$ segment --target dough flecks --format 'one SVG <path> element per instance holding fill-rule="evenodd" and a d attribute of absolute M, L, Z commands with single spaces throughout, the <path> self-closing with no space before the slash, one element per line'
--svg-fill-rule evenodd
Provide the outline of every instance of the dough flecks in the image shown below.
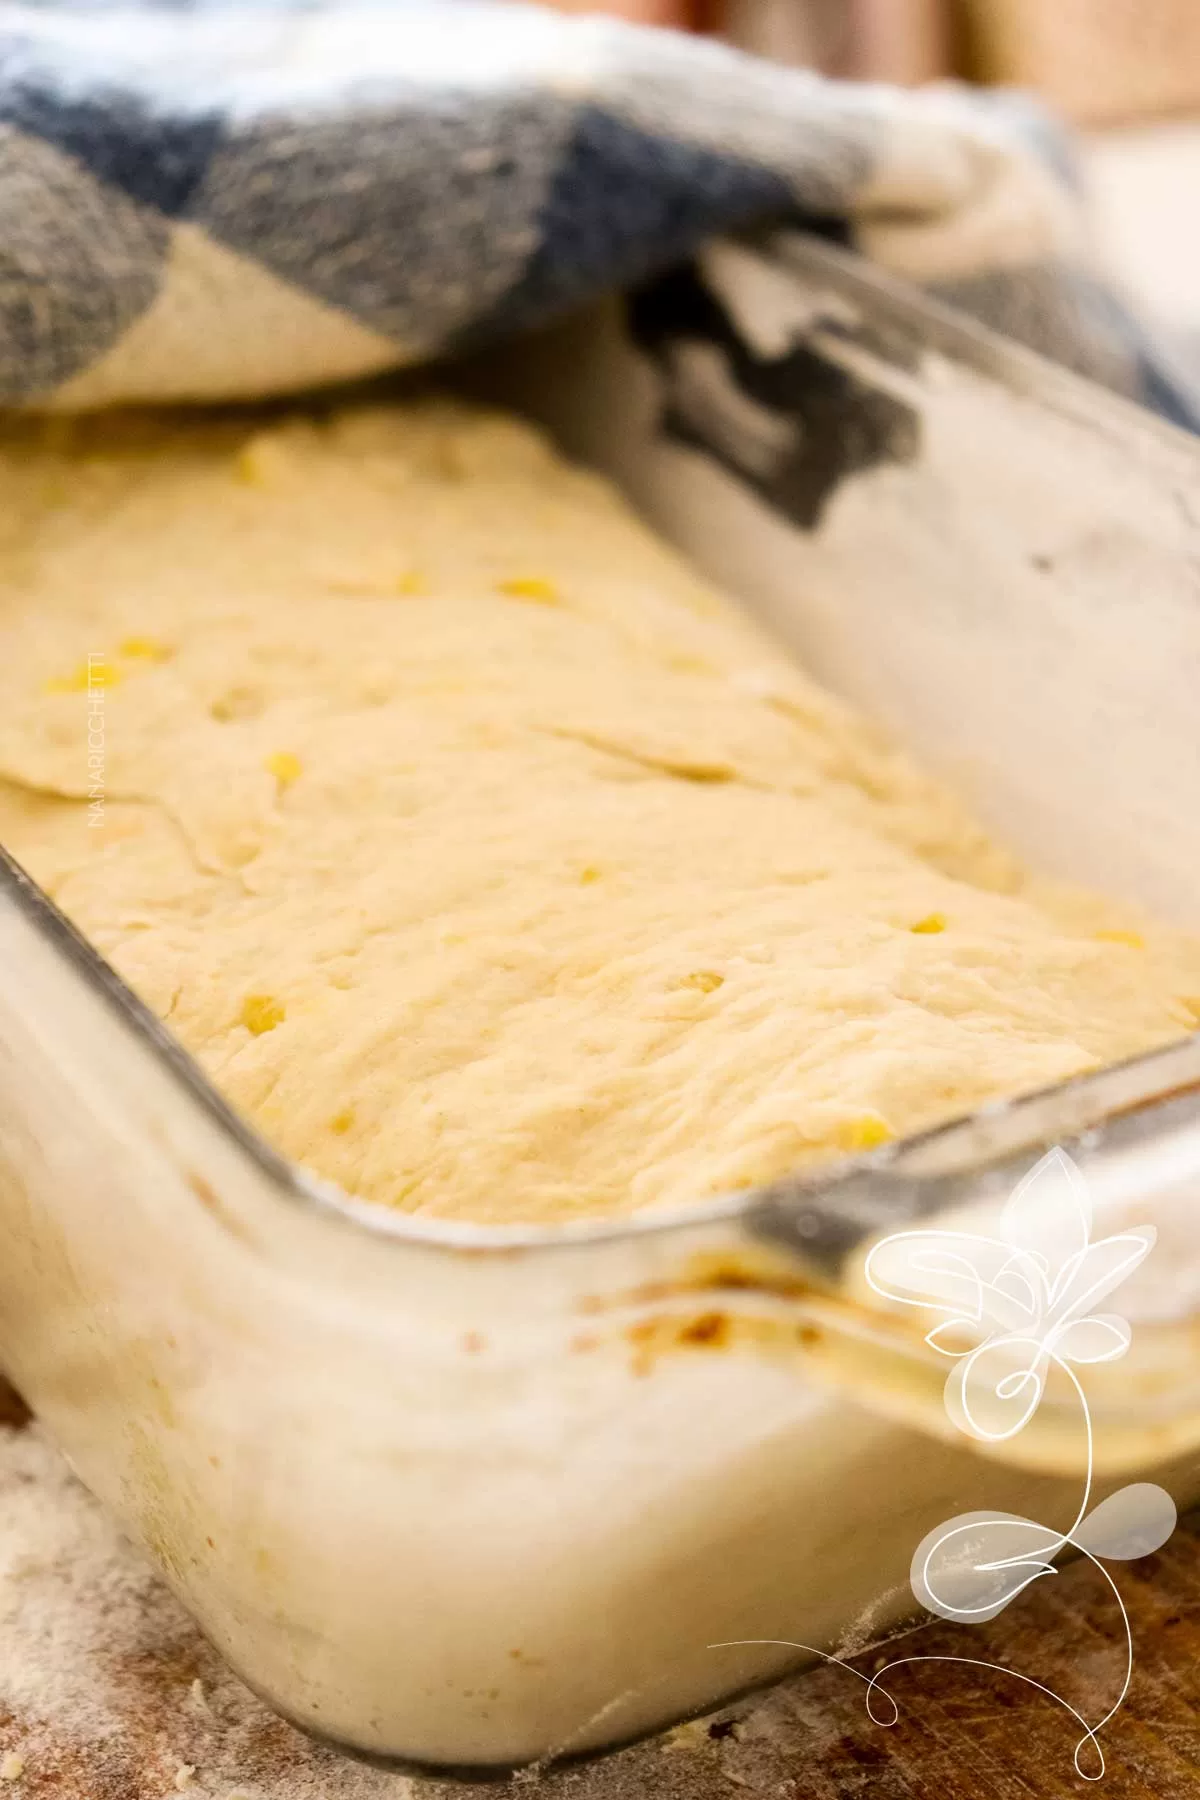
<path fill-rule="evenodd" d="M 6 654 L 0 674 L 0 838 L 187 1045 L 225 1094 L 285 1153 L 366 1199 L 427 1214 L 478 1220 L 567 1220 L 695 1201 L 845 1154 L 1182 1036 L 1200 1013 L 1200 942 L 1024 874 L 946 792 L 794 666 L 648 532 L 603 482 L 562 462 L 525 424 L 446 401 L 262 423 L 126 420 L 10 429 L 1 450 L 0 586 Z"/>

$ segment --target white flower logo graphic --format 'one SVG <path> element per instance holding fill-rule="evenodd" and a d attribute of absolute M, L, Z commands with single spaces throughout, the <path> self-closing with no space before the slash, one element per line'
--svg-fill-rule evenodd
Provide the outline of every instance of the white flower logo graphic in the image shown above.
<path fill-rule="evenodd" d="M 1052 1372 L 1058 1371 L 1078 1398 L 1087 1451 L 1085 1487 L 1075 1520 L 1062 1532 L 1015 1514 L 980 1511 L 961 1514 L 928 1533 L 914 1552 L 909 1574 L 913 1595 L 924 1608 L 947 1620 L 974 1624 L 994 1618 L 1034 1581 L 1057 1573 L 1054 1559 L 1069 1547 L 1087 1557 L 1108 1584 L 1123 1621 L 1126 1651 L 1124 1678 L 1117 1699 L 1095 1722 L 1053 1690 L 1021 1671 L 969 1657 L 913 1655 L 890 1660 L 871 1677 L 850 1670 L 867 1685 L 867 1712 L 879 1726 L 896 1724 L 900 1709 L 882 1682 L 891 1669 L 924 1661 L 972 1663 L 1020 1680 L 1063 1705 L 1083 1729 L 1073 1754 L 1076 1773 L 1098 1781 L 1106 1769 L 1098 1735 L 1123 1705 L 1132 1674 L 1133 1649 L 1128 1617 L 1114 1580 L 1099 1559 L 1128 1560 L 1161 1548 L 1176 1527 L 1176 1508 L 1167 1491 L 1151 1483 L 1131 1482 L 1092 1508 L 1094 1428 L 1078 1369 L 1121 1358 L 1132 1343 L 1129 1322 L 1119 1313 L 1095 1310 L 1142 1262 L 1156 1242 L 1153 1226 L 1142 1226 L 1094 1241 L 1092 1207 L 1083 1174 L 1065 1150 L 1055 1148 L 1040 1160 L 1007 1201 L 995 1236 L 937 1227 L 895 1233 L 874 1245 L 865 1262 L 866 1280 L 882 1298 L 936 1315 L 924 1342 L 951 1362 L 945 1388 L 946 1413 L 962 1433 L 998 1445 L 1022 1432 L 1039 1410 Z M 812 1646 L 793 1644 L 830 1662 L 841 1660 Z"/>
<path fill-rule="evenodd" d="M 1105 1767 L 1097 1735 L 1122 1705 L 1132 1673 L 1132 1642 L 1127 1615 L 1113 1579 L 1097 1558 L 1127 1559 L 1148 1554 L 1167 1541 L 1177 1522 L 1172 1497 L 1153 1483 L 1132 1483 L 1091 1509 L 1094 1430 L 1078 1368 L 1118 1359 L 1130 1348 L 1131 1330 L 1123 1315 L 1094 1310 L 1138 1267 L 1155 1243 L 1154 1228 L 1143 1226 L 1094 1241 L 1091 1202 L 1081 1170 L 1062 1149 L 1054 1149 L 1025 1177 L 1005 1206 L 996 1237 L 936 1228 L 894 1234 L 873 1247 L 866 1262 L 866 1279 L 882 1298 L 941 1314 L 924 1341 L 953 1363 L 945 1387 L 946 1412 L 963 1433 L 998 1444 L 1024 1430 L 1041 1404 L 1051 1370 L 1060 1370 L 1078 1397 L 1088 1449 L 1083 1497 L 1073 1524 L 1060 1532 L 1015 1514 L 978 1512 L 962 1514 L 929 1533 L 914 1553 L 910 1573 L 913 1594 L 925 1608 L 946 1619 L 972 1623 L 993 1618 L 1035 1580 L 1055 1574 L 1054 1557 L 1071 1546 L 1098 1567 L 1115 1598 L 1124 1624 L 1127 1654 L 1124 1683 L 1112 1708 L 1093 1724 L 1055 1693 L 1084 1729 L 1075 1751 L 1075 1769 L 1083 1779 L 1100 1779 Z"/>
<path fill-rule="evenodd" d="M 996 1237 L 935 1228 L 894 1234 L 872 1248 L 864 1270 L 870 1286 L 884 1298 L 942 1314 L 924 1341 L 955 1363 L 946 1384 L 946 1406 L 953 1421 L 969 1435 L 994 1443 L 1013 1437 L 1030 1422 L 1042 1399 L 1049 1369 L 1115 1360 L 1127 1352 L 1132 1334 L 1123 1316 L 1093 1311 L 1147 1256 L 1156 1239 L 1149 1225 L 1093 1242 L 1091 1204 L 1080 1169 L 1058 1148 L 1043 1158 L 1007 1201 Z"/>

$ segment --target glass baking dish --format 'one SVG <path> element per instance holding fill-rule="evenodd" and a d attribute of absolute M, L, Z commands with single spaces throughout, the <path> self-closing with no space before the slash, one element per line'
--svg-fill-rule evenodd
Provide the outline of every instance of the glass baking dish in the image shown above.
<path fill-rule="evenodd" d="M 224 1105 L 178 1046 L 14 864 L 0 865 L 0 1359 L 83 1477 L 143 1545 L 220 1652 L 278 1711 L 349 1750 L 418 1768 L 480 1776 L 605 1749 L 704 1709 L 818 1650 L 871 1643 L 913 1613 L 908 1563 L 925 1532 L 968 1507 L 1026 1510 L 1065 1528 L 1075 1514 L 1084 1451 L 1069 1403 L 1051 1392 L 1026 1433 L 986 1451 L 954 1430 L 941 1402 L 944 1369 L 910 1320 L 881 1303 L 861 1278 L 869 1244 L 914 1219 L 984 1217 L 1048 1144 L 1067 1144 L 1091 1183 L 1097 1219 L 1155 1221 L 1161 1244 L 1122 1295 L 1134 1349 L 1091 1383 L 1100 1484 L 1151 1470 L 1182 1502 L 1200 1498 L 1200 1232 L 1200 1039 L 772 1190 L 609 1227 L 489 1228 L 424 1221 L 357 1204 L 282 1160 Z M 1200 447 L 1149 417 L 893 287 L 842 252 L 788 235 L 721 245 L 634 298 L 452 377 L 541 417 L 571 451 L 618 475 L 643 511 L 836 685 L 967 790 L 983 817 L 1033 860 L 1195 923 L 1200 903 L 1200 818 L 1195 696 L 1200 660 Z"/>

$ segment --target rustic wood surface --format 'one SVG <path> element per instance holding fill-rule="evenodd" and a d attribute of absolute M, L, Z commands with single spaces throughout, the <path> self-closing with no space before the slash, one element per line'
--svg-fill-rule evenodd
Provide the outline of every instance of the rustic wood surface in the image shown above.
<path fill-rule="evenodd" d="M 310 1743 L 266 1712 L 224 1668 L 136 1553 L 122 1540 L 16 1405 L 0 1396 L 0 1688 L 0 1792 L 9 1800 L 260 1800 L 464 1800 L 485 1790 L 411 1780 L 356 1765 Z M 1184 1522 L 1162 1553 L 1118 1569 L 1137 1648 L 1128 1702 L 1104 1737 L 1108 1768 L 1099 1788 L 1076 1775 L 1071 1761 L 1079 1731 L 1068 1713 L 1028 1686 L 986 1669 L 931 1661 L 902 1670 L 889 1682 L 902 1716 L 891 1730 L 873 1725 L 864 1708 L 864 1684 L 843 1668 L 823 1666 L 724 1712 L 596 1764 L 519 1780 L 513 1790 L 537 1783 L 551 1800 L 723 1800 L 738 1794 L 797 1800 L 997 1800 L 1052 1800 L 1101 1790 L 1108 1800 L 1187 1800 L 1200 1794 L 1200 1519 Z M 1102 1713 L 1120 1687 L 1124 1662 L 1118 1615 L 1094 1570 L 1079 1562 L 1040 1584 L 989 1625 L 970 1629 L 930 1626 L 905 1640 L 903 1650 L 926 1656 L 966 1656 L 1008 1664 L 1057 1689 L 1090 1718 Z"/>

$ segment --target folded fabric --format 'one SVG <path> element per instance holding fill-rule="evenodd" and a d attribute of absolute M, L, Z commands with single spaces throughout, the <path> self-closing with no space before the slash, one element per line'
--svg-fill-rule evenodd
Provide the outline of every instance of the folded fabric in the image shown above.
<path fill-rule="evenodd" d="M 1094 275 L 1064 147 L 1044 118 L 1024 102 L 948 88 L 913 92 L 840 84 L 759 61 L 707 40 L 537 9 L 448 0 L 119 5 L 7 4 L 0 19 L 0 402 L 79 409 L 122 400 L 227 398 L 279 392 L 451 353 L 539 323 L 683 258 L 708 236 L 771 218 L 799 218 L 838 232 L 890 269 L 933 289 L 1007 332 L 1200 430 L 1200 400 Z"/>

